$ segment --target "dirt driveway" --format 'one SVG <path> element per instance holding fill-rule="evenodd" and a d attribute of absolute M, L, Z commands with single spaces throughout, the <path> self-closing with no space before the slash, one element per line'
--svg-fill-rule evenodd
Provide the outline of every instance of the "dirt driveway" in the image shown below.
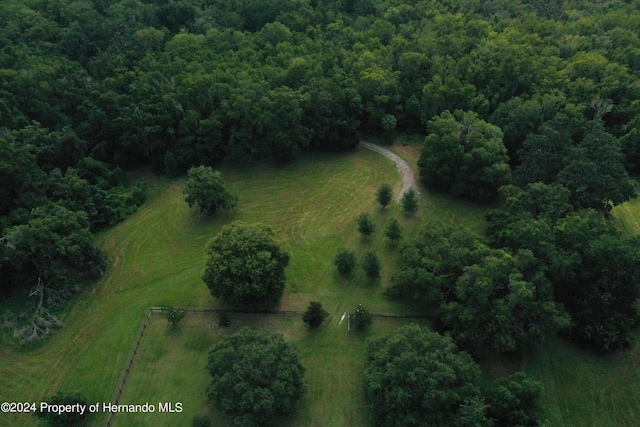
<path fill-rule="evenodd" d="M 364 148 L 378 153 L 389 159 L 395 163 L 402 177 L 402 187 L 400 192 L 396 198 L 397 201 L 400 201 L 403 195 L 412 187 L 417 194 L 420 194 L 414 175 L 407 162 L 403 159 L 389 150 L 378 145 L 365 141 L 361 141 L 360 146 Z"/>

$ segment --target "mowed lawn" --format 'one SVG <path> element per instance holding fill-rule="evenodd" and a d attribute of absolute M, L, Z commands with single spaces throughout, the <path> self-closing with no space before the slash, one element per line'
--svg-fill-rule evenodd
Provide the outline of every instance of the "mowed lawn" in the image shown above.
<path fill-rule="evenodd" d="M 356 150 L 350 153 L 334 154 L 312 154 L 282 167 L 264 165 L 243 169 L 222 168 L 223 176 L 232 191 L 238 194 L 240 202 L 235 211 L 224 213 L 212 219 L 202 219 L 196 209 L 187 207 L 182 194 L 183 180 L 173 180 L 140 174 L 149 183 L 148 200 L 135 215 L 97 236 L 97 244 L 109 255 L 111 266 L 103 278 L 86 289 L 62 317 L 65 326 L 43 343 L 29 348 L 16 348 L 7 344 L 0 345 L 0 400 L 5 401 L 38 401 L 60 390 L 81 392 L 91 402 L 110 401 L 126 367 L 148 308 L 163 305 L 209 307 L 218 305 L 200 278 L 205 261 L 204 246 L 223 226 L 235 220 L 264 223 L 273 227 L 276 235 L 291 254 L 287 286 L 280 308 L 304 310 L 311 300 L 320 301 L 333 315 L 354 309 L 360 302 L 372 312 L 409 313 L 410 309 L 385 297 L 384 289 L 397 262 L 398 247 L 389 246 L 381 231 L 389 217 L 398 217 L 407 235 L 427 219 L 404 218 L 397 204 L 382 210 L 375 203 L 375 192 L 382 183 L 389 183 L 399 192 L 400 179 L 394 164 L 378 154 L 364 150 Z M 340 246 L 351 248 L 360 257 L 368 250 L 375 250 L 383 259 L 382 279 L 367 280 L 358 268 L 350 278 L 339 277 L 332 263 L 333 255 Z M 356 219 L 360 212 L 368 212 L 374 216 L 379 229 L 370 240 L 362 240 L 357 230 Z M 26 414 L 0 414 L 0 425 L 37 425 L 37 418 Z M 469 204 L 468 208 L 482 222 L 482 211 Z M 93 417 L 94 424 L 99 425 L 106 417 Z"/>
<path fill-rule="evenodd" d="M 404 319 L 375 319 L 373 325 L 365 333 L 347 332 L 347 319 L 341 322 L 341 314 L 333 314 L 318 330 L 311 330 L 301 321 L 301 316 L 289 315 L 230 315 L 231 326 L 227 328 L 218 326 L 218 316 L 214 314 L 188 313 L 183 321 L 175 327 L 170 326 L 161 313 L 153 313 L 121 399 L 122 404 L 148 402 L 156 404 L 156 412 L 141 414 L 120 413 L 113 417 L 113 426 L 166 426 L 189 425 L 194 416 L 207 416 L 214 426 L 230 426 L 229 418 L 214 409 L 206 398 L 206 391 L 211 379 L 206 370 L 207 354 L 213 342 L 244 327 L 280 333 L 297 349 L 305 369 L 305 393 L 295 414 L 278 420 L 278 426 L 363 426 L 372 424 L 365 400 L 360 378 L 364 364 L 364 354 L 367 339 L 383 336 L 412 321 Z M 158 402 L 182 402 L 183 410 L 179 413 L 158 413 Z"/>
<path fill-rule="evenodd" d="M 207 351 L 216 339 L 244 325 L 282 333 L 299 351 L 305 368 L 307 392 L 296 415 L 281 421 L 284 426 L 331 426 L 366 425 L 370 422 L 360 383 L 366 338 L 390 333 L 407 321 L 377 320 L 364 337 L 348 332 L 338 322 L 343 313 L 361 303 L 372 312 L 411 313 L 410 307 L 387 299 L 383 292 L 398 261 L 398 248 L 389 245 L 383 235 L 384 223 L 393 216 L 399 219 L 409 237 L 429 221 L 438 220 L 463 226 L 481 234 L 485 232 L 484 207 L 423 191 L 418 217 L 405 218 L 397 204 L 381 210 L 375 202 L 375 191 L 381 183 L 389 183 L 399 192 L 400 180 L 394 164 L 375 153 L 359 150 L 344 154 L 312 154 L 283 167 L 259 166 L 243 169 L 222 168 L 223 177 L 241 200 L 236 210 L 205 220 L 183 202 L 182 182 L 140 174 L 149 183 L 148 202 L 132 217 L 97 237 L 98 244 L 110 256 L 111 268 L 100 281 L 88 287 L 63 315 L 65 326 L 42 344 L 25 349 L 0 344 L 1 401 L 38 401 L 58 390 L 81 392 L 91 402 L 110 402 L 127 365 L 149 306 L 219 307 L 201 280 L 205 245 L 224 225 L 236 220 L 268 223 L 293 257 L 287 271 L 287 286 L 280 309 L 304 310 L 310 300 L 321 301 L 332 317 L 317 331 L 309 332 L 298 316 L 248 316 L 233 318 L 230 329 L 219 328 L 215 315 L 189 314 L 173 331 L 159 315 L 153 315 L 119 403 L 183 402 L 181 414 L 115 415 L 115 425 L 189 425 L 194 415 L 208 414 L 218 425 L 225 425 L 226 418 L 209 406 L 205 394 L 209 378 L 205 368 Z M 522 368 L 539 378 L 545 386 L 543 400 L 548 426 L 629 426 L 640 417 L 640 348 L 606 358 L 589 354 L 553 338 L 537 352 L 518 362 L 493 361 L 484 366 L 488 376 L 503 375 Z M 359 258 L 367 250 L 375 250 L 383 259 L 383 278 L 369 281 L 358 268 L 348 279 L 337 274 L 331 260 L 341 245 L 354 250 Z M 613 210 L 625 231 L 637 234 L 640 203 L 635 200 Z M 361 211 L 374 216 L 378 229 L 372 238 L 364 241 L 356 230 L 356 219 Z M 36 426 L 37 418 L 28 414 L 0 414 L 0 426 Z M 415 166 L 420 149 L 416 144 L 391 148 Z M 106 413 L 91 417 L 91 425 L 104 425 Z"/>

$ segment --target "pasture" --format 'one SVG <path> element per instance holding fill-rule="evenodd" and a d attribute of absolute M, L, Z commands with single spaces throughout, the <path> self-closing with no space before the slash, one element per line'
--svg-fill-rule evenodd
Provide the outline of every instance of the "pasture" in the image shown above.
<path fill-rule="evenodd" d="M 409 314 L 412 308 L 387 298 L 384 293 L 398 259 L 398 247 L 390 246 L 383 234 L 384 223 L 393 216 L 399 219 L 406 238 L 429 221 L 438 220 L 466 227 L 479 234 L 484 233 L 484 208 L 445 196 L 422 193 L 416 218 L 405 218 L 396 203 L 383 210 L 375 203 L 375 191 L 384 182 L 399 190 L 399 179 L 395 166 L 380 155 L 364 150 L 343 154 L 309 154 L 286 166 L 259 165 L 243 169 L 222 167 L 223 177 L 240 200 L 237 209 L 207 220 L 183 201 L 182 181 L 156 177 L 142 172 L 135 177 L 148 182 L 148 200 L 134 216 L 97 236 L 97 243 L 108 255 L 112 264 L 102 279 L 86 288 L 61 316 L 65 326 L 43 343 L 23 348 L 4 343 L 0 345 L 1 401 L 38 401 L 59 391 L 79 391 L 91 402 L 110 402 L 129 360 L 149 306 L 220 307 L 200 279 L 204 264 L 204 246 L 224 225 L 236 220 L 269 224 L 291 256 L 285 293 L 279 309 L 304 310 L 311 300 L 320 301 L 332 315 L 319 330 L 310 332 L 298 317 L 233 316 L 230 329 L 218 328 L 216 316 L 190 314 L 173 330 L 160 315 L 153 315 L 119 403 L 184 402 L 182 414 L 117 414 L 113 425 L 190 425 L 192 416 L 207 414 L 219 425 L 225 425 L 225 417 L 208 406 L 205 393 L 209 378 L 205 368 L 207 350 L 217 338 L 245 324 L 283 333 L 298 349 L 306 369 L 305 384 L 308 389 L 296 415 L 281 421 L 285 426 L 366 425 L 370 422 L 360 384 L 365 338 L 389 333 L 407 321 L 375 319 L 372 328 L 363 336 L 346 332 L 344 325 L 338 325 L 339 315 L 361 303 L 371 312 Z M 591 355 L 553 338 L 536 353 L 518 361 L 493 361 L 484 365 L 488 378 L 522 368 L 538 377 L 545 386 L 543 400 L 548 426 L 620 426 L 640 417 L 640 348 L 607 358 Z M 347 279 L 336 273 L 332 260 L 337 249 L 343 245 L 360 255 L 374 249 L 383 260 L 382 279 L 368 281 L 359 267 Z M 640 203 L 636 200 L 615 209 L 613 213 L 626 232 L 637 233 Z M 362 211 L 373 215 L 378 230 L 366 241 L 357 233 L 356 218 Z M 34 426 L 39 422 L 30 414 L 0 414 L 1 425 Z M 419 153 L 415 145 L 395 146 L 391 149 L 414 165 Z M 90 425 L 104 425 L 106 413 L 91 416 Z"/>

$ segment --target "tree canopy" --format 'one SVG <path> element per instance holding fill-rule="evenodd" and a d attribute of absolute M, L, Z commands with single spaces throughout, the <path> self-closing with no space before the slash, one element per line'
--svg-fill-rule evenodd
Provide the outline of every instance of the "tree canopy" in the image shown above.
<path fill-rule="evenodd" d="M 220 209 L 230 210 L 237 206 L 238 198 L 227 190 L 226 186 L 219 171 L 215 171 L 210 167 L 200 166 L 190 168 L 187 175 L 188 177 L 183 192 L 185 196 L 185 200 L 190 206 L 197 205 L 203 215 L 210 216 Z"/>
<path fill-rule="evenodd" d="M 282 335 L 252 330 L 245 328 L 224 338 L 215 344 L 209 353 L 207 367 L 213 379 L 208 389 L 208 395 L 217 408 L 231 416 L 234 425 L 245 427 L 260 425 L 276 425 L 277 417 L 292 414 L 304 392 L 303 376 L 304 370 L 297 353 L 284 339 Z"/>
<path fill-rule="evenodd" d="M 509 183 L 512 179 L 508 161 L 507 151 L 502 141 L 502 132 L 498 127 L 484 121 L 474 112 L 458 111 L 453 112 L 445 111 L 428 122 L 428 134 L 419 161 L 421 179 L 426 186 L 435 190 L 471 198 L 483 202 L 491 201 L 495 198 L 498 188 Z"/>
<path fill-rule="evenodd" d="M 207 258 L 205 270 L 202 278 L 209 288 L 213 296 L 223 299 L 234 306 L 261 309 L 273 307 L 278 303 L 285 286 L 285 269 L 289 262 L 290 256 L 275 240 L 273 231 L 267 226 L 260 224 L 248 224 L 240 222 L 235 222 L 224 227 L 209 243 L 206 248 Z"/>
<path fill-rule="evenodd" d="M 410 325 L 402 328 L 393 334 L 372 341 L 368 344 L 363 379 L 366 399 L 374 415 L 376 426 L 454 426 L 458 425 L 491 426 L 490 422 L 485 413 L 485 405 L 478 385 L 480 370 L 469 354 L 459 351 L 451 339 L 416 325 Z"/>

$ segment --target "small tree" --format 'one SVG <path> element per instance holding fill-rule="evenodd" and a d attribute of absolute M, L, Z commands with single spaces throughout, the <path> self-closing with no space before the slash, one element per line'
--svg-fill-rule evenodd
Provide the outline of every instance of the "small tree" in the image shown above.
<path fill-rule="evenodd" d="M 212 216 L 218 209 L 223 209 L 227 210 L 232 209 L 237 205 L 238 198 L 227 190 L 219 171 L 215 171 L 211 167 L 201 166 L 193 167 L 188 171 L 188 178 L 183 191 L 185 196 L 185 200 L 190 206 L 197 205 L 204 216 Z"/>
<path fill-rule="evenodd" d="M 369 237 L 374 232 L 376 227 L 374 222 L 370 215 L 366 213 L 361 213 L 358 219 L 358 229 L 361 234 L 365 237 Z"/>
<path fill-rule="evenodd" d="M 381 265 L 380 261 L 378 257 L 375 252 L 370 251 L 365 254 L 362 264 L 362 267 L 365 272 L 366 276 L 370 279 L 374 279 L 380 277 Z"/>
<path fill-rule="evenodd" d="M 336 254 L 334 259 L 334 263 L 340 273 L 344 275 L 348 275 L 353 269 L 356 263 L 356 258 L 354 252 L 349 250 L 345 248 L 340 248 Z"/>
<path fill-rule="evenodd" d="M 372 323 L 372 319 L 370 313 L 359 303 L 358 307 L 353 314 L 350 315 L 351 320 L 350 321 L 353 325 L 356 330 L 362 331 L 368 327 Z"/>
<path fill-rule="evenodd" d="M 387 184 L 382 184 L 379 188 L 377 192 L 377 200 L 378 202 L 383 208 L 390 204 L 390 203 L 392 199 L 392 188 Z"/>
<path fill-rule="evenodd" d="M 398 221 L 394 217 L 387 222 L 385 229 L 385 234 L 388 239 L 393 243 L 395 243 L 401 239 L 402 235 L 402 230 Z"/>
<path fill-rule="evenodd" d="M 162 308 L 162 310 L 165 314 L 168 321 L 172 326 L 176 326 L 185 316 L 185 310 L 180 308 L 175 308 L 171 306 L 167 306 Z"/>
<path fill-rule="evenodd" d="M 329 313 L 322 307 L 321 303 L 315 301 L 310 303 L 308 308 L 303 316 L 303 321 L 313 328 L 317 328 L 321 325 L 325 318 L 329 317 Z"/>
<path fill-rule="evenodd" d="M 411 188 L 404 194 L 401 200 L 402 207 L 406 215 L 413 215 L 418 209 L 418 201 L 416 192 Z"/>

